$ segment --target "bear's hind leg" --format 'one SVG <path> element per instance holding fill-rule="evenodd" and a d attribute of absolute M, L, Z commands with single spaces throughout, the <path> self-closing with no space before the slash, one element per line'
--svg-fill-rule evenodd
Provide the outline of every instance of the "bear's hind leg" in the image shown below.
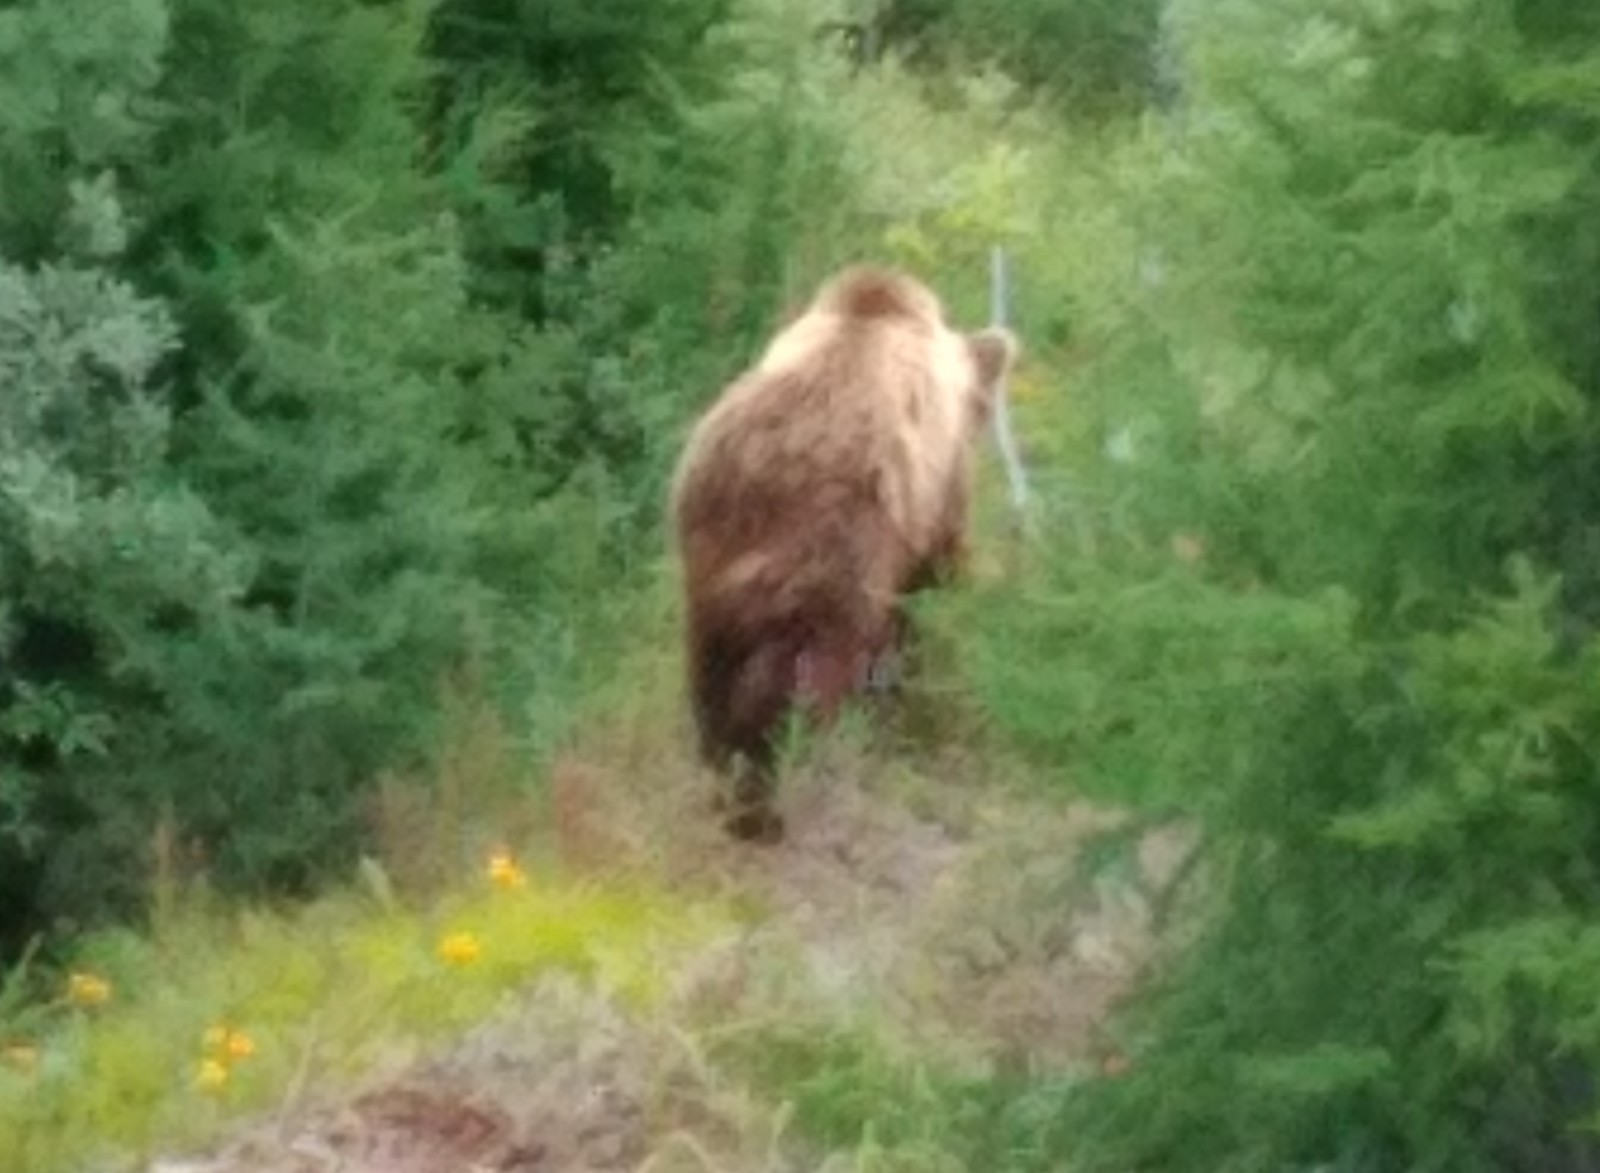
<path fill-rule="evenodd" d="M 780 634 L 769 637 L 744 658 L 730 677 L 730 686 L 711 741 L 720 750 L 721 773 L 729 784 L 719 794 L 724 829 L 734 838 L 768 845 L 783 839 L 784 821 L 774 808 L 777 785 L 777 748 L 775 740 L 792 705 L 795 688 L 795 641 Z"/>

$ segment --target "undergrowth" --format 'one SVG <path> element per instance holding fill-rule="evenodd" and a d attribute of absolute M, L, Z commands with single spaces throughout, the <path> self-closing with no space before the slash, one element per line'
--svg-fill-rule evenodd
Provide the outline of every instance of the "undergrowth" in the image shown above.
<path fill-rule="evenodd" d="M 772 1099 L 787 1104 L 793 1131 L 816 1153 L 851 1153 L 854 1168 L 865 1170 L 984 1170 L 988 1173 L 1039 1173 L 1060 1168 L 1064 1149 L 1048 1124 L 1063 1088 L 1082 1081 L 1082 1075 L 1046 1081 L 1016 1073 L 971 1073 L 892 1044 L 867 1026 L 822 1030 L 794 1025 L 725 1042 L 718 1057 Z"/>
<path fill-rule="evenodd" d="M 7 1168 L 40 1173 L 80 1169 L 92 1161 L 173 1150 L 204 1141 L 242 1114 L 292 1105 L 308 1093 L 361 1076 L 382 1062 L 482 1021 L 504 997 L 545 972 L 568 971 L 633 1006 L 648 1006 L 661 996 L 673 956 L 703 941 L 726 922 L 712 903 L 691 906 L 645 886 L 609 881 L 603 889 L 544 868 L 525 871 L 506 855 L 485 861 L 485 872 L 432 903 L 410 904 L 397 898 L 377 864 L 365 866 L 359 884 L 292 911 L 224 910 L 199 897 L 182 900 L 145 936 L 108 932 L 83 941 L 58 998 L 19 1006 L 30 975 L 13 972 L 0 1019 L 8 1038 L 0 1078 L 0 1152 L 8 1154 Z"/>

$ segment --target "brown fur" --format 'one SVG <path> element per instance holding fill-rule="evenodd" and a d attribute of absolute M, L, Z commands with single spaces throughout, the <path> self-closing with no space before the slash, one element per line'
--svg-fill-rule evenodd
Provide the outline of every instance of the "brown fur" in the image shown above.
<path fill-rule="evenodd" d="M 750 808 L 729 823 L 736 834 L 771 839 L 781 834 L 781 824 L 768 807 L 776 727 L 795 706 L 826 722 L 861 685 L 873 661 L 899 641 L 901 597 L 954 574 L 964 561 L 973 440 L 988 418 L 996 383 L 1016 357 L 1017 341 L 1001 328 L 966 335 L 947 326 L 939 298 L 921 282 L 893 271 L 859 266 L 838 274 L 776 335 L 759 361 L 731 384 L 695 426 L 681 458 L 672 491 L 672 510 L 684 578 L 689 684 L 703 757 L 721 770 L 745 759 L 736 797 Z"/>

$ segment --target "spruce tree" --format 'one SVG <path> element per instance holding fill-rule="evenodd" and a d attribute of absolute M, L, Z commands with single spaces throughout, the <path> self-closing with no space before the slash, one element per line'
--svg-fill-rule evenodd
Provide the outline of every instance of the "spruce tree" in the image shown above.
<path fill-rule="evenodd" d="M 1593 909 L 1600 894 L 1596 616 L 1600 368 L 1600 17 L 1591 7 L 1522 0 L 1374 3 L 1363 0 L 1174 0 L 1188 90 L 1181 120 L 1150 128 L 1159 181 L 1128 194 L 1147 247 L 1147 289 L 1085 389 L 1105 436 L 1132 436 L 1132 461 L 1104 463 L 1073 507 L 1093 510 L 1102 541 L 1092 562 L 1061 551 L 1048 593 L 1030 607 L 987 608 L 995 647 L 974 661 L 997 718 L 1085 786 L 1199 813 L 1208 829 L 1202 937 L 1126 1024 L 1135 1051 L 1130 1075 L 1068 1092 L 1055 1144 L 1083 1169 L 1541 1170 L 1588 1167 L 1596 1152 L 1578 1127 L 1597 1111 Z M 1199 535 L 1204 552 L 1195 565 L 1169 554 L 1174 534 Z"/>

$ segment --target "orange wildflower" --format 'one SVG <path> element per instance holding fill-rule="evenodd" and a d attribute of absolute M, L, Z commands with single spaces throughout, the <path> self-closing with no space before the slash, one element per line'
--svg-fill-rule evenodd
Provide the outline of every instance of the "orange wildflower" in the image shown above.
<path fill-rule="evenodd" d="M 246 1034 L 221 1023 L 207 1029 L 204 1036 L 204 1046 L 213 1058 L 228 1062 L 236 1062 L 250 1057 L 255 1052 L 255 1042 Z"/>

